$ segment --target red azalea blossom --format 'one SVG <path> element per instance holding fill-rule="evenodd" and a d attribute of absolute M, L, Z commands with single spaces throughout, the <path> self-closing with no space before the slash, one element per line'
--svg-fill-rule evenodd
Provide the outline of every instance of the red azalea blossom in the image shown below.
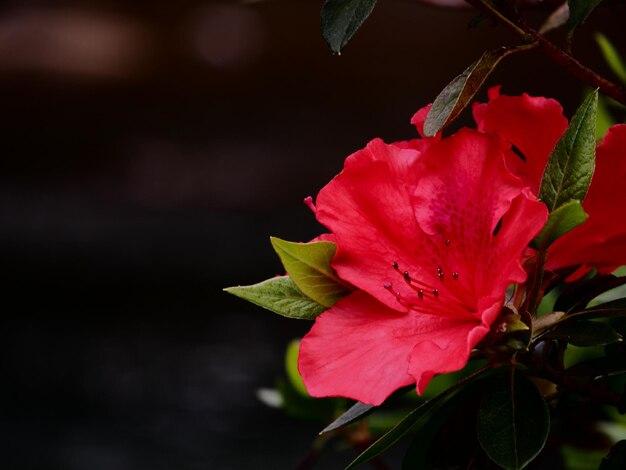
<path fill-rule="evenodd" d="M 510 284 L 525 282 L 526 274 L 521 265 L 522 255 L 528 244 L 544 225 L 547 218 L 546 206 L 538 202 L 523 180 L 513 175 L 504 163 L 511 153 L 510 146 L 499 134 L 463 129 L 451 137 L 419 140 L 395 144 L 374 140 L 364 149 L 348 157 L 343 171 L 321 190 L 316 201 L 316 218 L 332 232 L 338 250 L 331 264 L 341 278 L 357 288 L 318 317 L 312 329 L 301 342 L 299 368 L 309 392 L 314 396 L 343 396 L 378 406 L 397 388 L 415 383 L 420 394 L 434 375 L 459 370 L 467 363 L 470 352 L 486 334 L 502 309 L 507 288 Z M 425 113 L 422 109 L 413 120 L 420 130 Z"/>
<path fill-rule="evenodd" d="M 558 239 L 549 249 L 546 267 L 552 270 L 568 267 L 583 267 L 577 274 L 582 275 L 593 267 L 602 272 L 609 272 L 626 263 L 626 185 L 626 125 L 616 125 L 611 128 L 597 150 L 596 167 L 589 190 L 582 204 L 589 217 L 582 225 Z M 517 155 L 508 155 L 507 164 L 512 171 L 523 179 L 536 194 L 538 190 L 544 168 L 555 144 L 567 126 L 567 120 L 562 114 L 562 107 L 554 100 L 526 95 L 510 96 L 499 95 L 499 88 L 494 88 L 489 91 L 490 102 L 474 105 L 474 115 L 479 130 L 499 133 L 523 154 L 525 161 Z"/>

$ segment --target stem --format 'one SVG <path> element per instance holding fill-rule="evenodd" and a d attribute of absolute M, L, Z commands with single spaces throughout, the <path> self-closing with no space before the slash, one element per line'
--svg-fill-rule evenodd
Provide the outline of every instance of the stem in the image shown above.
<path fill-rule="evenodd" d="M 465 0 L 471 5 L 494 19 L 501 22 L 516 34 L 522 37 L 525 42 L 538 42 L 538 49 L 547 57 L 562 67 L 581 81 L 599 90 L 605 95 L 626 106 L 626 89 L 606 79 L 587 67 L 543 36 L 524 21 L 521 17 L 509 18 L 493 4 L 488 0 Z"/>

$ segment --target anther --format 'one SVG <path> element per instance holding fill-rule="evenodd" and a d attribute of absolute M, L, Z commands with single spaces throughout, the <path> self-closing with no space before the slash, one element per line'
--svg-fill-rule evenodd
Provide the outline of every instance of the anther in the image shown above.
<path fill-rule="evenodd" d="M 398 270 L 399 269 L 398 267 L 398 263 L 394 261 L 393 263 L 392 261 L 392 266 L 394 270 Z"/>
<path fill-rule="evenodd" d="M 393 284 L 390 282 L 385 282 L 383 285 L 383 287 L 387 290 L 391 290 L 393 288 Z"/>
<path fill-rule="evenodd" d="M 436 289 L 432 289 L 434 290 L 432 292 L 434 297 L 438 297 L 439 293 L 440 292 Z"/>
<path fill-rule="evenodd" d="M 453 271 L 452 276 L 454 280 L 458 280 L 459 276 L 460 275 L 456 272 L 454 272 Z"/>
<path fill-rule="evenodd" d="M 418 290 L 418 295 L 419 299 L 423 299 L 424 297 L 424 293 L 422 289 Z"/>
<path fill-rule="evenodd" d="M 450 245 L 451 241 L 448 239 L 445 240 L 445 245 L 448 246 Z"/>
<path fill-rule="evenodd" d="M 444 273 L 441 267 L 437 267 L 437 272 L 439 279 L 443 281 L 444 277 Z"/>
<path fill-rule="evenodd" d="M 409 284 L 411 283 L 411 279 L 410 275 L 408 271 L 405 271 L 403 274 L 404 280 Z"/>

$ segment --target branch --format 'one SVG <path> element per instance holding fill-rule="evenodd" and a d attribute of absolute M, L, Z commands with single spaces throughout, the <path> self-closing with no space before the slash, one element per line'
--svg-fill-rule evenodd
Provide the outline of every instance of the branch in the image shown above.
<path fill-rule="evenodd" d="M 537 42 L 539 50 L 547 57 L 558 64 L 575 77 L 594 88 L 598 88 L 603 94 L 626 106 L 626 88 L 618 85 L 601 76 L 581 63 L 569 54 L 547 39 L 518 16 L 511 18 L 497 8 L 488 0 L 465 0 L 471 5 L 495 20 L 501 22 L 526 42 Z"/>

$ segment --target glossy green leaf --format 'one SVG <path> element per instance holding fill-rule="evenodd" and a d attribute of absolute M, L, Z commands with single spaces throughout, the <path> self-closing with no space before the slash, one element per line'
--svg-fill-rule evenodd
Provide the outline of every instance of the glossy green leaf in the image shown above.
<path fill-rule="evenodd" d="M 293 281 L 304 294 L 313 300 L 326 307 L 332 306 L 335 302 L 348 293 L 347 289 L 341 284 L 330 265 L 330 262 L 336 251 L 336 245 L 331 242 L 319 241 L 321 242 L 299 243 L 286 241 L 275 237 L 270 237 L 271 242 L 276 252 L 279 256 L 286 270 Z"/>
<path fill-rule="evenodd" d="M 480 89 L 488 77 L 502 59 L 513 53 L 526 49 L 527 45 L 518 47 L 501 47 L 491 51 L 487 51 L 475 62 L 466 69 L 446 86 L 435 99 L 424 123 L 424 135 L 433 136 L 452 122 L 465 108 L 472 100 L 475 95 Z"/>
<path fill-rule="evenodd" d="M 542 180 L 539 192 L 539 197 L 548 207 L 551 212 L 568 202 L 574 200 L 582 201 L 587 193 L 595 167 L 595 150 L 596 142 L 595 138 L 596 112 L 598 93 L 596 89 L 585 100 L 572 119 L 567 129 L 557 143 L 549 158 Z"/>
<path fill-rule="evenodd" d="M 532 242 L 532 246 L 537 249 L 544 249 L 551 245 L 556 239 L 575 228 L 587 220 L 588 216 L 585 212 L 580 202 L 581 201 L 573 200 L 562 205 L 551 213 L 543 229 L 535 238 Z"/>
<path fill-rule="evenodd" d="M 592 11 L 600 4 L 602 0 L 568 0 L 569 7 L 568 30 L 570 34 L 585 21 Z"/>
<path fill-rule="evenodd" d="M 547 334 L 549 338 L 565 341 L 576 346 L 588 347 L 589 346 L 599 346 L 613 343 L 621 339 L 616 332 L 609 324 L 595 321 L 585 320 L 566 322 L 558 325 Z"/>
<path fill-rule="evenodd" d="M 285 366 L 287 377 L 289 381 L 297 392 L 306 397 L 310 396 L 304 384 L 297 365 L 298 361 L 300 341 L 298 340 L 292 340 L 288 345 L 285 357 Z"/>
<path fill-rule="evenodd" d="M 614 445 L 611 449 L 609 453 L 602 461 L 600 465 L 599 470 L 624 470 L 626 467 L 626 440 L 621 440 Z"/>
<path fill-rule="evenodd" d="M 332 431 L 350 423 L 364 416 L 371 411 L 375 407 L 371 405 L 358 402 L 353 405 L 345 412 L 320 432 L 322 434 Z"/>
<path fill-rule="evenodd" d="M 308 320 L 313 320 L 327 308 L 309 298 L 301 292 L 293 281 L 289 276 L 282 276 L 269 279 L 260 283 L 248 286 L 242 286 L 232 287 L 224 289 L 227 292 L 285 317 Z"/>
<path fill-rule="evenodd" d="M 626 85 L 626 64 L 616 48 L 606 36 L 600 33 L 595 33 L 595 39 L 599 46 L 605 60 L 615 75 Z"/>
<path fill-rule="evenodd" d="M 545 444 L 549 432 L 550 424 L 549 412 L 546 403 L 533 384 L 519 373 L 515 373 L 513 380 L 507 375 L 496 376 L 484 396 L 479 409 L 477 425 L 478 439 L 483 449 L 494 462 L 507 470 L 515 470 L 522 469 L 536 457 Z"/>
<path fill-rule="evenodd" d="M 346 46 L 353 36 L 370 14 L 376 5 L 376 0 L 326 0 L 323 6 L 321 14 L 321 23 L 322 35 L 332 52 L 339 53 Z"/>

